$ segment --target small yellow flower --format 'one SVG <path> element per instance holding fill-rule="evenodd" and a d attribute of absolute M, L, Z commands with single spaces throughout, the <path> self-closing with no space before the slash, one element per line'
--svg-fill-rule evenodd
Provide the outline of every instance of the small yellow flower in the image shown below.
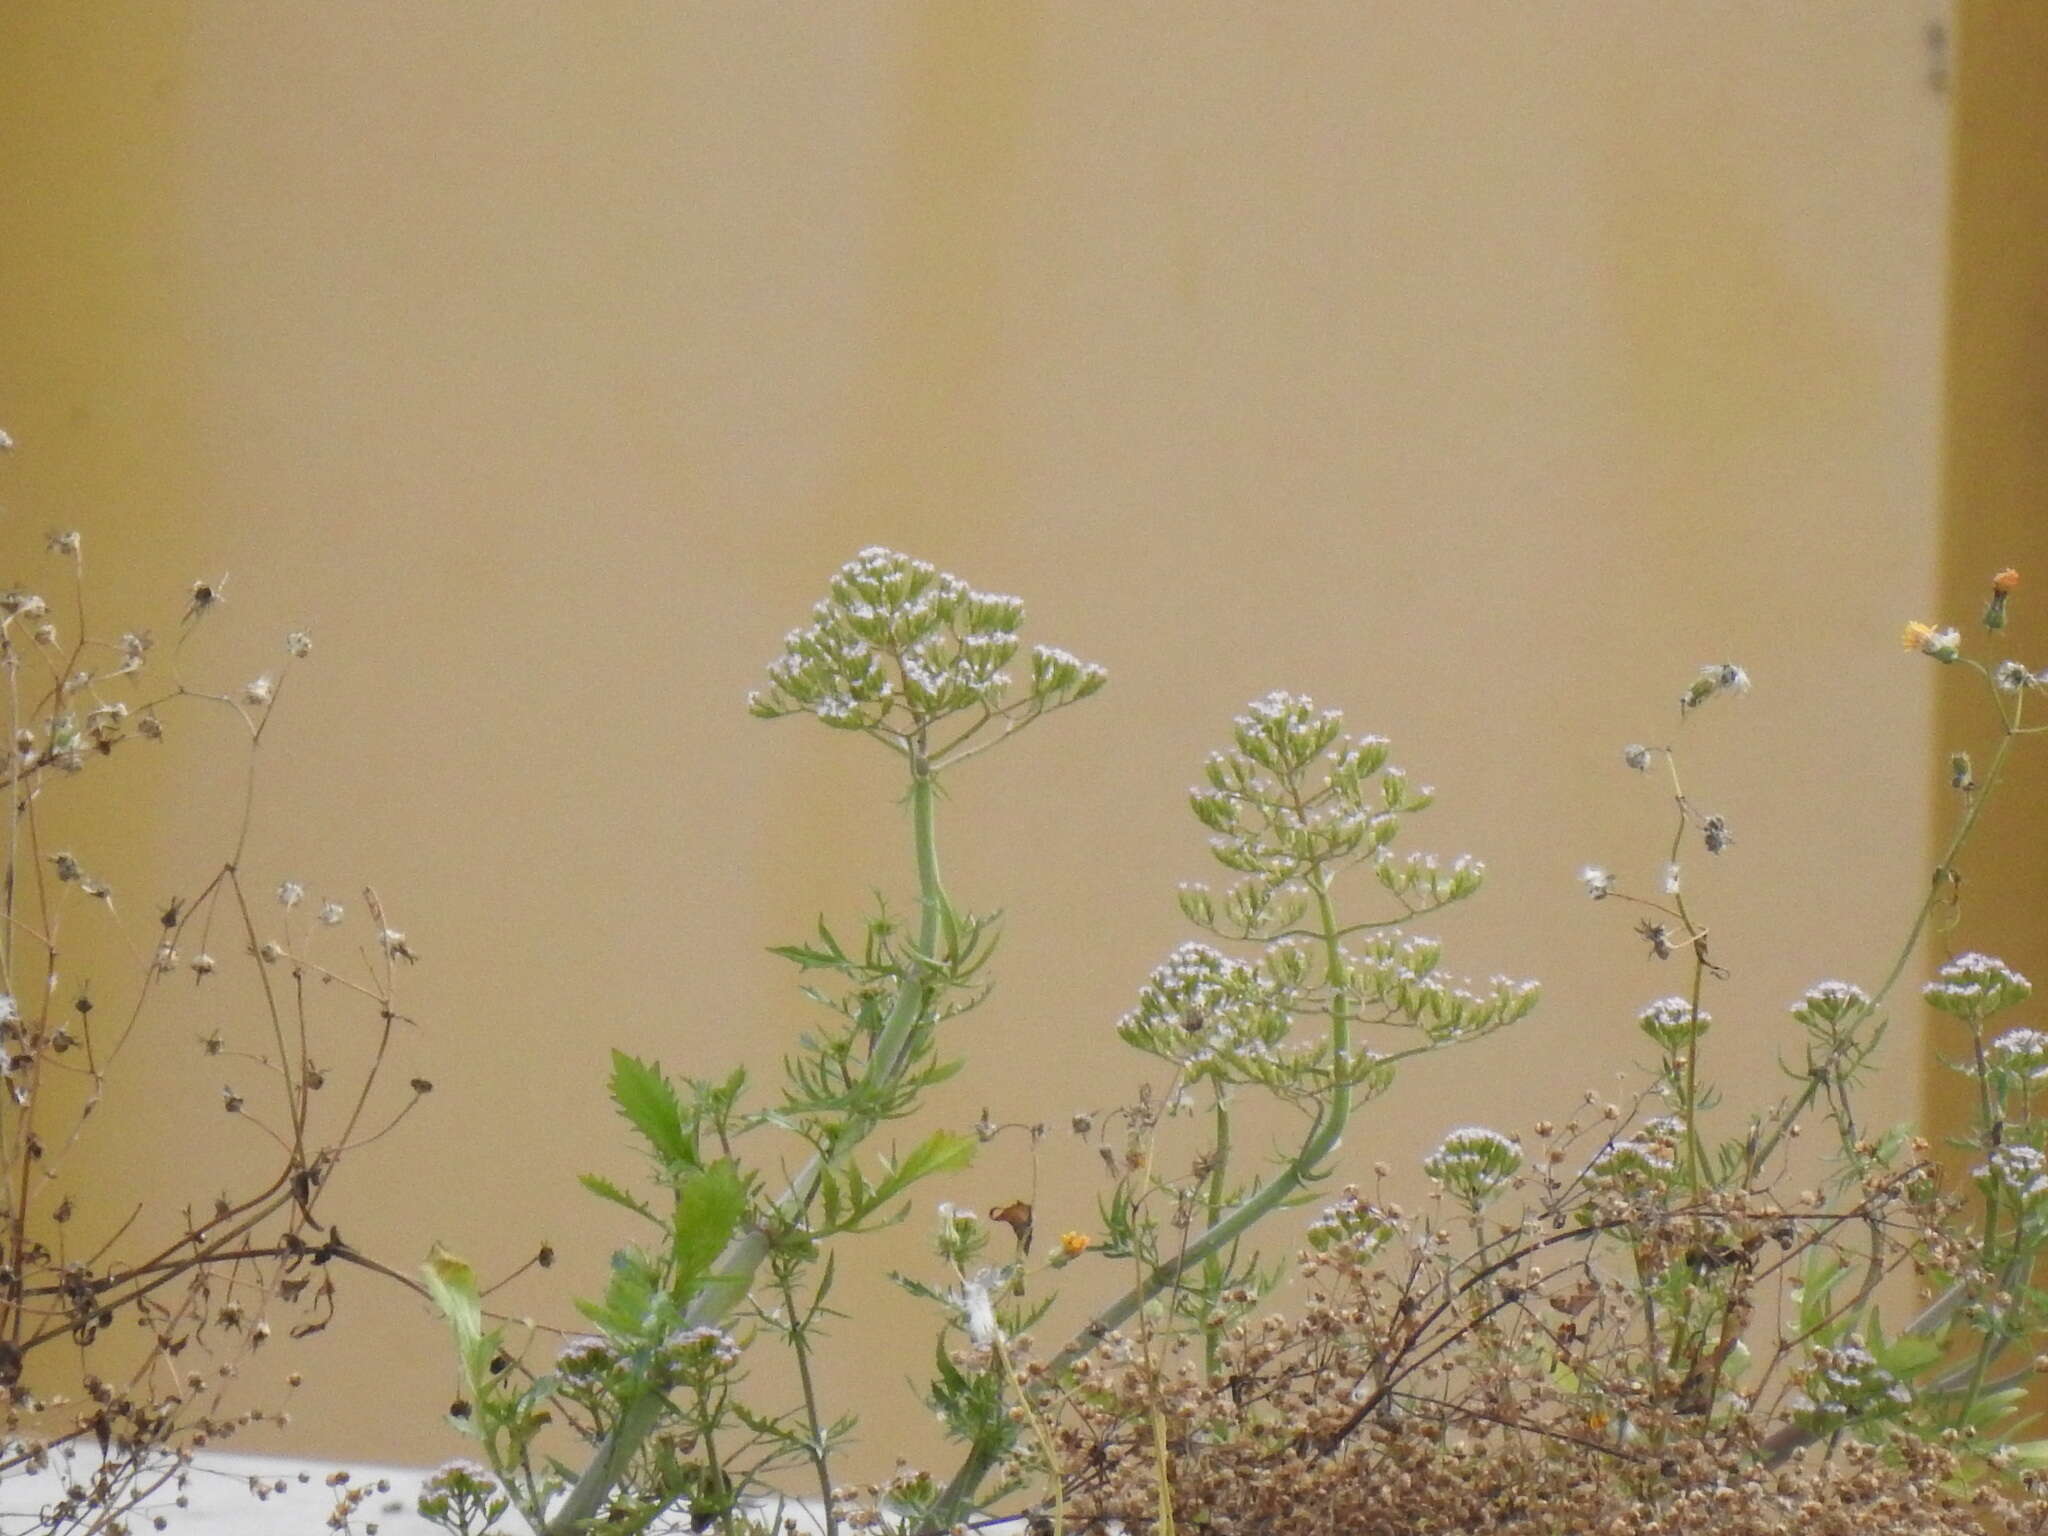
<path fill-rule="evenodd" d="M 1077 1258 L 1091 1246 L 1092 1239 L 1086 1234 L 1075 1231 L 1069 1231 L 1062 1234 L 1060 1241 L 1062 1255 L 1068 1259 Z"/>
<path fill-rule="evenodd" d="M 1995 574 L 1992 580 L 1992 586 L 1995 593 L 2002 595 L 2010 593 L 2019 585 L 2020 579 L 2019 573 L 2015 569 L 2008 567 Z"/>
<path fill-rule="evenodd" d="M 1907 624 L 1901 634 L 1901 647 L 1909 651 L 1923 650 L 1936 632 L 1935 626 L 1922 622 L 1914 621 Z"/>

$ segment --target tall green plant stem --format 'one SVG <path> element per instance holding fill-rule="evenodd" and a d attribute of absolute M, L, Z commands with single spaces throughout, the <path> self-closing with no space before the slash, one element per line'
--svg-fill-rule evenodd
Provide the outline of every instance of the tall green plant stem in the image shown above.
<path fill-rule="evenodd" d="M 2002 767 L 2019 733 L 2016 720 L 2009 724 L 1987 767 L 1980 790 L 1953 833 L 1929 879 L 1928 889 L 1890 968 L 1861 1016 L 1865 1020 L 1875 1015 L 1907 969 L 1944 888 L 1954 880 L 1954 864 L 1966 844 L 1998 784 Z M 1745 1167 L 1752 1180 L 1782 1141 L 1799 1114 L 1811 1105 L 1821 1086 L 1818 1079 L 1810 1077 L 1799 1095 L 1766 1139 L 1749 1155 Z"/>
<path fill-rule="evenodd" d="M 1350 1078 L 1352 1006 L 1344 990 L 1346 975 L 1340 944 L 1340 931 L 1325 872 L 1318 867 L 1307 880 L 1317 905 L 1325 961 L 1324 978 L 1331 991 L 1330 1034 L 1333 1088 L 1317 1114 L 1299 1150 L 1270 1182 L 1234 1207 L 1171 1261 L 1156 1266 L 1135 1285 L 1102 1309 L 1047 1363 L 1043 1379 L 1054 1383 L 1078 1360 L 1191 1269 L 1225 1250 L 1319 1176 L 1323 1165 L 1340 1144 L 1353 1104 Z M 993 1449 L 978 1447 L 969 1453 L 934 1507 L 931 1524 L 943 1531 L 961 1520 L 996 1460 Z"/>
<path fill-rule="evenodd" d="M 921 1029 L 927 1025 L 932 991 L 932 960 L 953 917 L 941 883 L 935 836 L 936 777 L 920 746 L 909 752 L 911 770 L 910 807 L 919 884 L 920 916 L 918 949 L 871 1052 L 858 1102 L 865 1106 L 885 1099 L 915 1055 Z M 814 1154 L 792 1179 L 776 1203 L 772 1221 L 751 1223 L 730 1242 L 713 1268 L 711 1279 L 684 1310 L 684 1327 L 716 1326 L 747 1297 L 753 1280 L 769 1253 L 772 1228 L 798 1222 L 813 1199 L 824 1176 L 843 1167 L 881 1119 L 870 1107 L 857 1107 L 839 1124 L 826 1149 Z M 658 1424 L 667 1403 L 663 1393 L 645 1388 L 626 1408 L 553 1514 L 528 1522 L 544 1536 L 579 1536 L 624 1476 L 636 1454 Z"/>
<path fill-rule="evenodd" d="M 1873 1013 L 1897 983 L 1910 961 L 1945 885 L 1954 879 L 1954 862 L 1971 835 L 1997 784 L 2002 767 L 2018 732 L 2009 727 L 1998 745 L 1986 770 L 1981 789 L 1959 824 L 1930 879 L 1929 888 L 1889 972 L 1870 1001 Z"/>

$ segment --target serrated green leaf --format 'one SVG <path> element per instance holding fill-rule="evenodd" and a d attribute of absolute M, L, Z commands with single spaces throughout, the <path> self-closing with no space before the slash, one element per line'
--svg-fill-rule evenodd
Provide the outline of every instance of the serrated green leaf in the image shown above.
<path fill-rule="evenodd" d="M 615 1184 L 599 1175 L 584 1174 L 579 1176 L 579 1182 L 585 1189 L 603 1199 L 621 1206 L 650 1221 L 658 1224 L 658 1220 L 647 1206 Z"/>
<path fill-rule="evenodd" d="M 955 1304 L 947 1294 L 927 1283 L 895 1271 L 890 1271 L 887 1278 L 910 1294 L 924 1300 L 951 1308 Z"/>
<path fill-rule="evenodd" d="M 693 1136 L 674 1087 L 662 1073 L 658 1064 L 643 1062 L 621 1051 L 612 1051 L 611 1095 L 622 1114 L 646 1142 L 653 1155 L 668 1169 L 696 1166 L 698 1160 Z"/>
<path fill-rule="evenodd" d="M 721 1160 L 683 1179 L 677 1189 L 672 1222 L 673 1295 L 682 1301 L 697 1293 L 714 1262 L 727 1246 L 748 1210 L 746 1186 L 731 1160 Z"/>
<path fill-rule="evenodd" d="M 639 1345 L 647 1326 L 655 1293 L 656 1273 L 647 1255 L 634 1247 L 614 1251 L 606 1293 L 602 1302 L 576 1301 L 576 1308 L 612 1339 L 630 1348 Z"/>

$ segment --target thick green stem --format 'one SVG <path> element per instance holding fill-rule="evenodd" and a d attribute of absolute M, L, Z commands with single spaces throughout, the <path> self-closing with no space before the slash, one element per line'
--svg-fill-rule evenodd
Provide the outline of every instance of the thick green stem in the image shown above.
<path fill-rule="evenodd" d="M 1330 1039 L 1334 1085 L 1298 1152 L 1269 1183 L 1232 1209 L 1171 1261 L 1156 1266 L 1136 1285 L 1098 1312 L 1046 1365 L 1043 1380 L 1057 1382 L 1071 1366 L 1194 1267 L 1227 1250 L 1255 1225 L 1281 1207 L 1314 1179 L 1340 1143 L 1351 1111 L 1351 1006 L 1344 989 L 1345 972 L 1340 945 L 1340 931 L 1326 881 L 1319 871 L 1309 882 L 1317 903 L 1325 955 L 1325 980 L 1331 988 Z M 943 1531 L 961 1520 L 993 1464 L 995 1454 L 978 1449 L 970 1454 L 935 1505 L 931 1524 Z"/>
<path fill-rule="evenodd" d="M 826 1173 L 842 1168 L 881 1120 L 872 1111 L 856 1110 L 841 1124 L 827 1149 L 810 1157 L 774 1205 L 775 1221 L 751 1223 L 730 1242 L 711 1271 L 714 1278 L 693 1299 L 684 1313 L 685 1327 L 716 1326 L 743 1302 L 769 1252 L 772 1228 L 796 1221 L 811 1203 Z M 574 1536 L 595 1516 L 661 1418 L 667 1399 L 649 1388 L 631 1401 L 552 1515 L 528 1512 L 529 1523 L 543 1536 Z M 936 783 L 927 760 L 913 754 L 910 802 L 920 893 L 919 956 L 935 956 L 943 933 L 952 926 L 952 914 L 940 880 L 935 833 Z M 873 1048 L 862 1082 L 866 1097 L 885 1098 L 914 1056 L 919 1030 L 926 1025 L 931 986 L 927 964 L 913 962 Z"/>

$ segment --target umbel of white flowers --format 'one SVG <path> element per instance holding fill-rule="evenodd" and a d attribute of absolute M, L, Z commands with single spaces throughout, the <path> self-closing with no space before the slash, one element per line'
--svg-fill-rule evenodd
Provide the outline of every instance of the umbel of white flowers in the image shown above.
<path fill-rule="evenodd" d="M 808 712 L 830 727 L 869 734 L 936 767 L 966 754 L 969 741 L 993 724 L 1006 734 L 1049 710 L 1088 697 L 1107 683 L 1106 671 L 1056 647 L 1034 646 L 1028 654 L 1028 680 L 1019 684 L 1009 669 L 1017 655 L 1025 605 L 1016 597 L 980 592 L 929 564 L 878 546 L 862 550 L 831 579 L 827 597 L 814 607 L 811 625 L 787 634 L 782 654 L 767 667 L 769 686 L 748 696 L 749 709 L 763 719 Z"/>

